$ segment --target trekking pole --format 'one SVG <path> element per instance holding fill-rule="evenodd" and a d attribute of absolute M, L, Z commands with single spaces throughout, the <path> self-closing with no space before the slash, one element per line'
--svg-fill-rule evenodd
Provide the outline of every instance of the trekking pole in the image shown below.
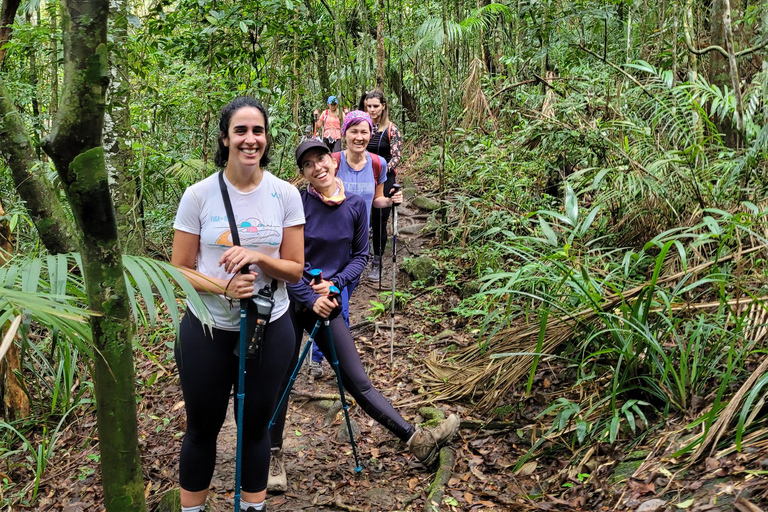
<path fill-rule="evenodd" d="M 236 451 L 235 488 L 235 512 L 240 512 L 241 488 L 242 464 L 243 432 L 243 420 L 244 402 L 245 394 L 244 390 L 245 382 L 245 364 L 247 339 L 247 320 L 248 302 L 251 298 L 240 299 L 240 318 L 238 362 L 238 392 L 236 396 L 237 406 L 237 428 Z M 241 269 L 241 273 L 246 274 L 249 272 L 249 266 L 247 265 Z"/>
<path fill-rule="evenodd" d="M 397 205 L 393 203 L 392 207 L 393 211 L 393 235 L 392 258 L 393 264 L 392 275 L 391 320 L 390 360 L 390 364 L 393 365 L 394 339 L 395 307 L 396 274 L 397 268 L 396 255 L 398 230 L 397 227 Z M 401 186 L 395 183 L 392 189 L 392 194 L 396 193 L 400 190 Z"/>
<path fill-rule="evenodd" d="M 331 356 L 331 363 L 336 375 L 342 406 L 344 413 L 353 453 L 355 464 L 354 473 L 358 474 L 362 472 L 362 467 L 359 460 L 349 414 L 339 367 L 339 364 L 331 331 L 329 318 L 323 318 L 322 321 L 326 328 Z M 339 298 L 340 294 L 340 290 L 336 286 L 331 286 L 328 298 L 331 299 Z"/>
<path fill-rule="evenodd" d="M 283 404 L 289 395 L 295 383 L 297 376 L 302 365 L 314 342 L 318 330 L 321 324 L 321 320 L 319 318 L 315 324 L 307 342 L 293 371 L 287 387 L 282 396 L 269 423 L 268 429 L 271 429 L 276 424 L 276 419 Z M 312 277 L 315 284 L 320 284 L 322 281 L 322 271 L 318 269 L 312 269 L 309 273 Z"/>

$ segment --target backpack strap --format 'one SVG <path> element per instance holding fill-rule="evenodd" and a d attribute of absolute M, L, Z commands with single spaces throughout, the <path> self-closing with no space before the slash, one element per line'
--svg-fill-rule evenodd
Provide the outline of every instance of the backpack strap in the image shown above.
<path fill-rule="evenodd" d="M 378 186 L 378 180 L 381 173 L 381 161 L 379 155 L 374 154 L 367 152 L 371 159 L 372 164 L 372 168 L 374 173 L 376 183 Z"/>
<path fill-rule="evenodd" d="M 339 166 L 341 162 L 341 153 L 339 152 L 336 152 L 332 153 L 332 156 L 336 162 L 337 166 L 337 171 Z"/>

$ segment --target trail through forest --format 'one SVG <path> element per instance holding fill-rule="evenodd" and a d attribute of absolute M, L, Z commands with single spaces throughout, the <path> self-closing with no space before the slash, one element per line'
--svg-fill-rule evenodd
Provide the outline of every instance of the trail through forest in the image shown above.
<path fill-rule="evenodd" d="M 661 447 L 676 436 L 684 425 L 661 425 L 658 434 L 624 445 L 601 443 L 580 447 L 568 454 L 563 437 L 546 435 L 540 414 L 557 396 L 568 396 L 572 384 L 563 378 L 567 370 L 555 359 L 542 363 L 535 379 L 535 391 L 528 398 L 517 392 L 510 400 L 520 400 L 516 407 L 501 407 L 495 417 L 480 416 L 469 403 L 433 403 L 446 414 L 456 412 L 462 416 L 462 427 L 452 446 L 456 462 L 444 488 L 444 495 L 436 510 L 626 510 L 759 511 L 766 506 L 766 480 L 758 475 L 768 467 L 766 450 L 754 449 L 707 459 L 705 464 L 681 470 Z M 349 442 L 338 437 L 344 414 L 336 402 L 338 391 L 328 363 L 324 363 L 325 375 L 315 383 L 305 367 L 300 373 L 291 398 L 284 445 L 289 491 L 267 497 L 269 511 L 424 511 L 435 472 L 422 469 L 404 445 L 355 406 L 349 410 L 360 431 L 356 438 L 364 471 L 356 476 Z M 394 364 L 389 362 L 389 312 L 370 321 L 371 301 L 385 302 L 375 284 L 364 280 L 355 293 L 351 311 L 353 331 L 363 363 L 375 386 L 395 405 L 407 421 L 423 422 L 415 401 L 429 397 L 431 392 L 420 383 L 430 353 L 477 342 L 474 334 L 465 333 L 456 315 L 450 313 L 460 299 L 449 292 L 437 297 L 412 290 L 406 273 L 398 272 L 398 290 L 414 291 L 414 299 L 396 315 Z M 172 352 L 174 332 L 165 328 L 162 342 L 153 344 L 159 351 L 137 353 L 137 378 L 140 383 L 139 415 L 145 490 L 149 510 L 178 510 L 162 504 L 177 486 L 178 457 L 185 426 L 183 402 Z M 99 459 L 94 411 L 79 410 L 55 446 L 55 453 L 41 485 L 38 511 L 97 512 L 103 511 L 98 466 Z M 232 510 L 236 429 L 231 409 L 220 436 L 218 456 L 207 511 L 222 512 Z M 398 265 L 436 242 L 430 236 L 402 233 L 398 245 Z M 421 223 L 424 215 L 409 202 L 400 209 L 400 227 Z M 533 444 L 544 453 L 513 470 Z M 391 241 L 384 259 L 386 272 L 391 271 Z M 145 340 L 158 333 L 142 332 L 139 339 Z M 392 280 L 385 277 L 382 291 L 387 291 Z"/>

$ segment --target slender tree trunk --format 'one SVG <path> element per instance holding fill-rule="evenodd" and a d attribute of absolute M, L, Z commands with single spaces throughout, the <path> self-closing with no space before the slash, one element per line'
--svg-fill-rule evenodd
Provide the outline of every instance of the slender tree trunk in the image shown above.
<path fill-rule="evenodd" d="M 442 50 L 442 56 L 443 60 L 441 68 L 441 73 L 443 78 L 442 83 L 441 94 L 442 104 L 440 156 L 439 163 L 438 186 L 438 190 L 441 195 L 443 194 L 445 185 L 445 157 L 447 138 L 448 96 L 450 78 L 448 68 L 448 51 L 447 4 L 448 0 L 443 0 L 442 15 L 442 23 L 444 34 Z"/>
<path fill-rule="evenodd" d="M 60 109 L 51 133 L 44 142 L 44 149 L 53 161 L 70 202 L 75 219 L 81 231 L 83 271 L 89 307 L 98 314 L 91 318 L 92 337 L 95 347 L 94 376 L 103 488 L 106 511 L 111 512 L 142 512 L 146 510 L 138 441 L 132 348 L 133 328 L 124 277 L 115 211 L 112 203 L 103 150 L 101 145 L 109 71 L 107 41 L 108 0 L 63 0 L 62 20 L 65 62 L 64 85 Z"/>
<path fill-rule="evenodd" d="M 384 90 L 385 78 L 385 9 L 384 0 L 379 0 L 378 3 L 379 8 L 377 24 L 377 58 L 376 81 L 376 88 L 380 90 Z"/>
<path fill-rule="evenodd" d="M 58 84 L 59 86 L 58 75 L 58 20 L 58 13 L 59 3 L 53 2 L 50 6 L 49 16 L 51 21 L 51 52 L 53 57 L 51 60 L 51 97 L 49 110 L 50 116 L 50 123 L 54 119 L 58 110 L 59 97 Z"/>
<path fill-rule="evenodd" d="M 21 380 L 17 375 L 22 375 L 18 346 L 12 342 L 6 354 L 0 360 L 0 400 L 2 404 L 2 418 L 11 421 L 28 417 L 30 413 L 30 406 L 28 397 L 23 388 Z M 5 264 L 13 252 L 9 222 L 5 217 L 5 211 L 0 203 L 0 267 Z M 0 330 L 0 339 L 4 338 L 11 323 L 9 320 Z"/>
<path fill-rule="evenodd" d="M 740 85 L 739 71 L 735 54 L 734 40 L 731 21 L 731 9 L 729 0 L 722 0 L 723 4 L 722 22 L 723 26 L 725 43 L 725 48 L 728 54 L 728 65 L 732 88 L 734 92 L 735 100 L 735 116 L 736 128 L 740 136 L 743 136 L 744 130 L 744 119 L 742 95 Z"/>
<path fill-rule="evenodd" d="M 12 25 L 21 2 L 21 0 L 3 0 L 0 10 L 0 65 L 2 64 L 7 50 L 2 47 L 10 40 L 12 30 L 11 25 Z"/>
<path fill-rule="evenodd" d="M 210 102 L 206 100 L 206 110 L 201 127 L 202 147 L 202 153 L 201 157 L 203 162 L 202 177 L 205 177 L 207 173 L 208 153 L 208 135 L 211 116 L 210 106 Z M 206 89 L 208 90 L 211 82 L 214 38 L 214 32 L 211 32 L 209 39 L 208 55 L 207 76 L 207 85 Z M 216 1 L 212 1 L 212 8 L 216 9 Z"/>
<path fill-rule="evenodd" d="M 108 177 L 116 210 L 118 227 L 121 244 L 127 254 L 144 254 L 144 239 L 138 216 L 136 185 L 130 173 L 130 169 L 133 159 L 130 108 L 131 95 L 127 61 L 124 49 L 128 39 L 128 22 L 129 6 L 127 0 L 110 0 L 112 42 L 110 46 L 110 81 L 107 93 L 107 107 L 105 113 L 105 124 L 103 143 Z"/>
<path fill-rule="evenodd" d="M 316 65 L 318 81 L 319 81 L 321 92 L 321 96 L 325 96 L 320 100 L 324 100 L 331 92 L 331 88 L 328 65 L 328 57 L 326 45 L 321 42 L 316 44 L 317 57 Z"/>
<path fill-rule="evenodd" d="M 768 80 L 763 79 L 763 83 L 762 92 L 763 96 L 762 100 L 763 106 L 763 118 L 764 122 L 768 121 Z M 768 6 L 763 5 L 760 29 L 762 38 L 768 37 Z M 764 76 L 768 76 L 768 61 L 764 58 L 762 62 L 762 69 Z"/>
<path fill-rule="evenodd" d="M 731 55 L 733 50 L 727 50 L 728 38 L 725 23 L 727 14 L 727 24 L 730 29 L 730 5 L 728 0 L 713 0 L 710 19 L 710 44 L 725 48 Z M 712 85 L 733 87 L 730 63 L 728 58 L 716 51 L 710 51 L 709 56 L 709 80 Z M 724 119 L 721 123 L 718 118 L 716 122 L 720 132 L 725 134 L 725 142 L 730 147 L 735 147 L 737 136 L 731 119 Z M 736 101 L 738 110 L 741 95 L 739 91 Z M 737 112 L 737 131 L 741 131 L 738 127 L 740 123 L 739 115 Z M 730 40 L 732 46 L 732 34 Z"/>
<path fill-rule="evenodd" d="M 298 128 L 294 133 L 293 143 L 294 145 L 298 142 L 299 130 L 300 126 L 299 119 L 299 104 L 300 100 L 298 82 L 297 83 L 298 75 L 299 45 L 298 33 L 300 29 L 298 8 L 296 8 L 294 12 L 294 24 L 293 47 L 293 74 L 291 80 L 294 93 L 293 106 L 293 117 L 294 125 Z"/>

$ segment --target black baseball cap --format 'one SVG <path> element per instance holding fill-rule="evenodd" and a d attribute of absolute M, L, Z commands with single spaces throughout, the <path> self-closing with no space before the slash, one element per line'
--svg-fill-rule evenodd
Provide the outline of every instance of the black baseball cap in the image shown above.
<path fill-rule="evenodd" d="M 301 171 L 301 162 L 304 155 L 309 151 L 315 149 L 321 150 L 324 153 L 330 153 L 328 146 L 324 142 L 314 139 L 308 139 L 301 143 L 297 148 L 295 153 L 297 165 Z"/>

